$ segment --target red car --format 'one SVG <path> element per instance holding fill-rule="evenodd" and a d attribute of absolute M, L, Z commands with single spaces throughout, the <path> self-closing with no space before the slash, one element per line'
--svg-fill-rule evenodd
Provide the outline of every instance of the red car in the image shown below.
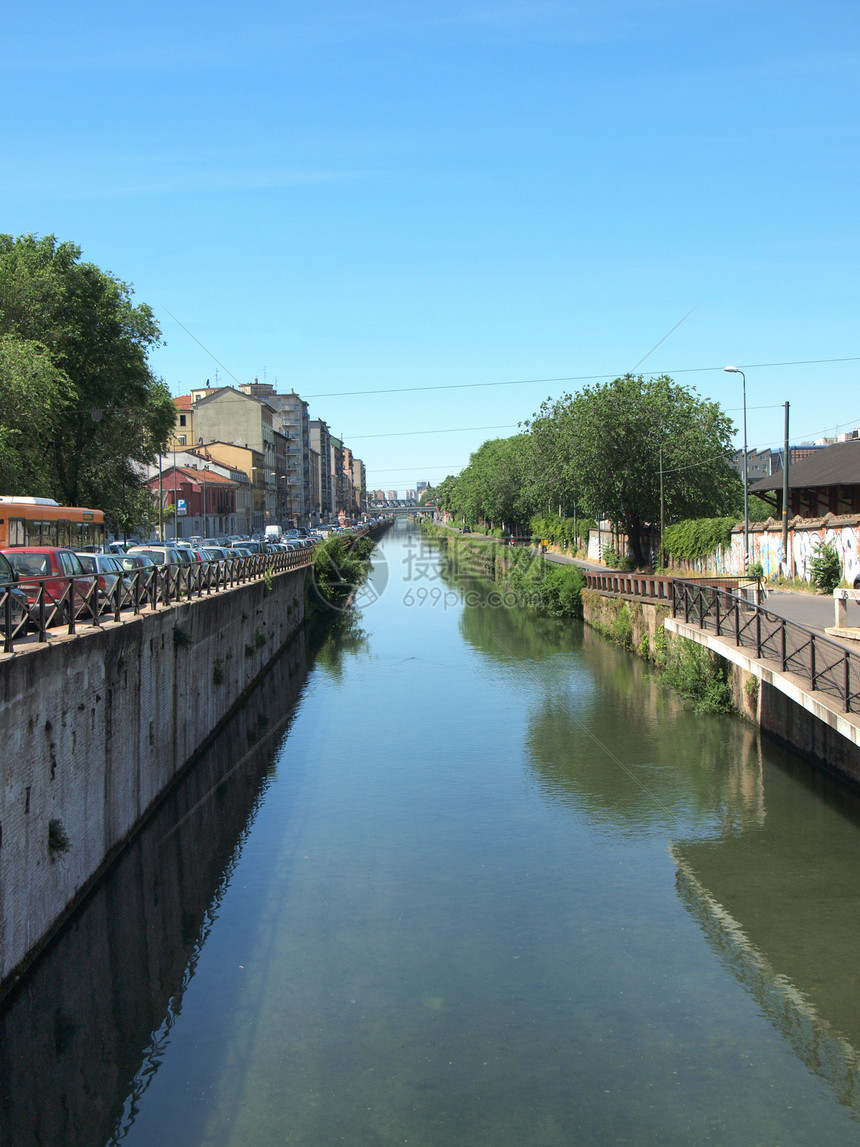
<path fill-rule="evenodd" d="M 43 585 L 46 625 L 69 623 L 71 614 L 70 602 L 74 602 L 74 616 L 78 617 L 87 609 L 95 578 L 86 574 L 77 555 L 71 549 L 43 546 L 24 547 L 2 550 L 18 577 L 18 585 L 27 595 L 31 619 L 38 624 L 40 612 L 40 600 Z"/>

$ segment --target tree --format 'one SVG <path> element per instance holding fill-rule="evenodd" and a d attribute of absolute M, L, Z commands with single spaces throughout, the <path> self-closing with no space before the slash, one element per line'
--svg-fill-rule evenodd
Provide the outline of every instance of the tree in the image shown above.
<path fill-rule="evenodd" d="M 439 504 L 445 509 L 462 513 L 470 524 L 485 522 L 492 525 L 527 521 L 532 511 L 529 492 L 533 486 L 530 436 L 526 433 L 507 438 L 486 441 L 472 454 L 468 465 L 457 478 L 447 477 L 438 489 Z"/>
<path fill-rule="evenodd" d="M 0 336 L 0 491 L 27 491 L 34 496 L 52 496 L 52 462 L 55 414 L 70 400 L 71 392 L 66 376 L 54 364 L 48 351 L 38 343 L 7 334 Z"/>
<path fill-rule="evenodd" d="M 138 467 L 152 462 L 165 447 L 174 421 L 174 406 L 166 386 L 151 373 L 146 354 L 160 341 L 160 332 L 148 305 L 132 305 L 132 287 L 92 264 L 82 262 L 80 247 L 53 237 L 1 235 L 0 242 L 0 467 L 9 493 L 53 493 L 62 503 L 102 508 L 112 526 L 128 521 L 131 510 L 139 517 L 151 504 L 143 495 Z M 21 418 L 27 417 L 26 433 Z"/>
<path fill-rule="evenodd" d="M 560 474 L 582 507 L 594 516 L 605 515 L 627 534 L 637 567 L 647 566 L 647 532 L 660 521 L 660 461 L 662 452 L 665 522 L 729 514 L 737 501 L 739 479 L 728 463 L 733 425 L 717 403 L 701 399 L 694 390 L 678 386 L 669 376 L 647 379 L 629 374 L 608 383 L 585 388 L 575 396 L 566 395 L 553 404 L 545 403 L 532 421 L 533 433 L 540 434 L 550 467 Z"/>

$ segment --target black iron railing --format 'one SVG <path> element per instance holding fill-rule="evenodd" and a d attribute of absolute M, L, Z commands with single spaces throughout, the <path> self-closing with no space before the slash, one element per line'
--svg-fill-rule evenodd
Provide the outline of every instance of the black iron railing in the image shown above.
<path fill-rule="evenodd" d="M 647 598 L 667 603 L 673 616 L 752 651 L 756 659 L 772 663 L 780 672 L 796 675 L 808 691 L 818 691 L 837 700 L 845 712 L 860 712 L 860 656 L 823 634 L 769 612 L 762 603 L 760 586 L 756 579 L 701 578 L 697 579 L 658 578 L 647 575 L 613 575 L 588 573 L 587 587 L 602 592 Z M 661 583 L 649 590 L 648 585 L 655 582 Z M 725 582 L 735 582 L 731 589 Z"/>
<path fill-rule="evenodd" d="M 242 584 L 304 567 L 313 562 L 313 550 L 299 550 L 215 561 L 147 566 L 121 575 L 109 574 L 62 577 L 55 575 L 40 577 L 22 576 L 14 586 L 0 586 L 0 628 L 3 638 L 3 652 L 10 653 L 32 632 L 40 643 L 48 640 L 48 630 L 61 625 L 69 635 L 75 635 L 79 626 L 99 627 L 106 621 L 121 621 L 124 613 L 146 614 L 172 604 L 221 592 Z"/>

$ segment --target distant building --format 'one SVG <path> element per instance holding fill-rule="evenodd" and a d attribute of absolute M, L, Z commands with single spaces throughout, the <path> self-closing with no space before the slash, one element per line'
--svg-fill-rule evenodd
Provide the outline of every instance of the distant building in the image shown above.
<path fill-rule="evenodd" d="M 789 468 L 789 515 L 807 518 L 819 518 L 829 513 L 839 516 L 860 513 L 860 440 L 852 439 L 817 451 Z M 783 474 L 777 473 L 755 484 L 752 488 L 753 493 L 772 497 L 776 503 L 776 518 L 782 515 L 782 492 Z"/>
<path fill-rule="evenodd" d="M 231 474 L 229 468 L 209 464 L 201 465 L 196 458 L 191 465 L 172 465 L 161 471 L 160 478 L 156 467 L 149 467 L 148 486 L 157 501 L 160 488 L 164 518 L 164 535 L 166 539 L 200 536 L 204 537 L 229 535 L 247 531 L 245 516 L 238 508 L 237 492 L 248 483 L 244 474 Z"/>
<path fill-rule="evenodd" d="M 311 448 L 318 457 L 317 497 L 313 501 L 312 509 L 315 516 L 315 522 L 331 521 L 335 515 L 333 475 L 331 465 L 331 437 L 329 428 L 326 422 L 320 419 L 310 420 L 309 427 Z"/>
<path fill-rule="evenodd" d="M 813 456 L 817 451 L 827 448 L 824 445 L 802 444 L 789 447 L 789 463 L 790 467 L 808 457 Z M 770 473 L 773 474 L 781 471 L 783 467 L 783 461 L 784 449 L 771 451 Z"/>
<path fill-rule="evenodd" d="M 267 522 L 266 513 L 267 489 L 262 452 L 233 443 L 217 441 L 194 447 L 188 452 L 205 463 L 215 463 L 242 472 L 247 478 L 250 495 L 249 521 L 246 525 L 238 527 L 236 533 L 247 533 L 262 532 Z"/>
<path fill-rule="evenodd" d="M 231 387 L 203 388 L 191 391 L 196 446 L 212 443 L 232 444 L 257 452 L 261 457 L 260 465 L 252 480 L 255 489 L 262 489 L 264 493 L 263 523 L 255 524 L 255 529 L 262 529 L 266 524 L 277 523 L 278 505 L 277 487 L 278 481 L 275 417 L 278 411 L 266 401 Z"/>
<path fill-rule="evenodd" d="M 353 486 L 355 499 L 356 511 L 359 516 L 363 516 L 366 512 L 368 499 L 366 485 L 366 465 L 361 459 L 353 458 Z"/>
<path fill-rule="evenodd" d="M 266 383 L 260 384 L 256 378 L 254 383 L 240 386 L 242 392 L 261 399 L 276 410 L 275 427 L 287 439 L 283 470 L 278 470 L 276 481 L 282 493 L 285 504 L 284 515 L 292 526 L 308 524 L 311 512 L 310 425 L 307 402 L 293 391 L 286 393 L 276 393 L 274 385 Z"/>
<path fill-rule="evenodd" d="M 771 474 L 770 464 L 771 452 L 768 448 L 761 450 L 747 449 L 747 479 L 749 484 Z M 731 466 L 742 476 L 743 472 L 743 463 L 744 453 L 742 449 L 737 451 L 729 461 Z"/>
<path fill-rule="evenodd" d="M 173 398 L 176 415 L 174 430 L 169 446 L 169 450 L 178 450 L 194 444 L 193 417 L 192 399 L 190 395 L 184 395 Z"/>

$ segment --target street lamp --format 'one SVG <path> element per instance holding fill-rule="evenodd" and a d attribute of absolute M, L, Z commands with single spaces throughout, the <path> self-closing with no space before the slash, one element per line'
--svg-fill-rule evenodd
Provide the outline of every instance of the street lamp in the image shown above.
<path fill-rule="evenodd" d="M 744 543 L 745 571 L 750 562 L 749 547 L 749 519 L 747 457 L 747 423 L 746 406 L 745 373 L 736 366 L 729 365 L 724 368 L 724 372 L 737 373 L 741 375 L 742 379 L 743 407 L 743 477 L 744 499 Z"/>

